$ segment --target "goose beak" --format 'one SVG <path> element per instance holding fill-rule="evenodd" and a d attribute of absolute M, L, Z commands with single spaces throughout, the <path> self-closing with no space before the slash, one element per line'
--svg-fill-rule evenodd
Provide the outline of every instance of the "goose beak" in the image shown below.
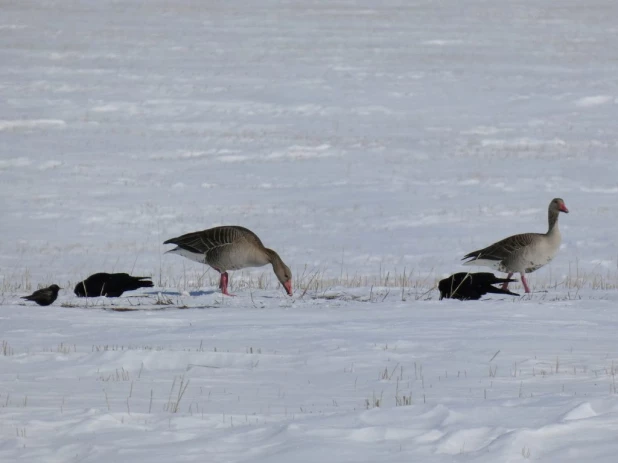
<path fill-rule="evenodd" d="M 292 290 L 292 280 L 289 280 L 285 283 L 283 283 L 284 288 L 285 288 L 288 295 L 291 296 L 293 295 Z"/>
<path fill-rule="evenodd" d="M 563 204 L 565 203 L 562 203 L 559 208 L 560 211 L 565 213 L 569 213 L 569 212 L 568 208 Z"/>

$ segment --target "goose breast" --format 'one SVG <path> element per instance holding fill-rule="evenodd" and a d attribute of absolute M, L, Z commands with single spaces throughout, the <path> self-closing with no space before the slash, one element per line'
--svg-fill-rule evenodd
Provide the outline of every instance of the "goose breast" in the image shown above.
<path fill-rule="evenodd" d="M 540 234 L 534 237 L 530 244 L 513 253 L 501 263 L 499 271 L 508 272 L 515 271 L 529 273 L 533 272 L 551 262 L 558 252 L 560 247 L 561 238 L 558 229 L 556 232 L 550 236 Z"/>

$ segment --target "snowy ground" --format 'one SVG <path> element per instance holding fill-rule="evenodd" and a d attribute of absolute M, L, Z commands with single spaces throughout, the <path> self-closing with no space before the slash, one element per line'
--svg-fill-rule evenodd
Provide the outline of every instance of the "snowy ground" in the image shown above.
<path fill-rule="evenodd" d="M 506 461 L 615 461 L 618 418 L 616 325 L 618 321 L 618 184 L 616 119 L 618 115 L 618 4 L 609 0 L 575 1 L 258 2 L 184 1 L 8 2 L 0 14 L 0 315 L 2 319 L 0 385 L 0 461 L 86 462 L 189 461 L 245 462 Z M 534 295 L 474 302 L 436 301 L 435 280 L 459 270 L 462 255 L 512 233 L 546 230 L 546 207 L 555 196 L 563 197 L 571 213 L 560 217 L 564 246 L 552 264 L 529 277 Z M 295 297 L 287 298 L 268 268 L 236 273 L 231 278 L 237 298 L 222 298 L 213 285 L 215 273 L 178 256 L 164 255 L 164 239 L 221 224 L 247 225 L 280 254 L 295 274 Z M 70 291 L 76 282 L 97 271 L 124 271 L 152 277 L 158 287 L 115 300 L 77 300 Z M 25 305 L 18 297 L 52 282 L 66 288 L 52 307 Z"/>
<path fill-rule="evenodd" d="M 384 302 L 367 303 L 317 299 L 289 301 L 284 295 L 274 299 L 271 292 L 255 293 L 256 308 L 243 296 L 201 309 L 120 312 L 78 308 L 1 307 L 3 336 L 12 351 L 0 357 L 2 461 L 140 461 L 303 462 L 450 461 L 501 462 L 531 460 L 564 462 L 615 461 L 618 406 L 615 375 L 618 369 L 615 336 L 618 325 L 615 300 L 548 301 L 417 302 L 390 295 Z M 179 399 L 180 383 L 187 387 Z"/>

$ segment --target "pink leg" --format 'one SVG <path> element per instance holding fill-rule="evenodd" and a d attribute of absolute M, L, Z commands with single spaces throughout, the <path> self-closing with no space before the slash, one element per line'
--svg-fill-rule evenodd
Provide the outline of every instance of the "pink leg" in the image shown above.
<path fill-rule="evenodd" d="M 509 282 L 505 282 L 504 284 L 503 282 L 502 289 L 507 291 Z M 508 273 L 507 278 L 508 279 L 510 279 L 512 277 L 513 273 Z"/>
<path fill-rule="evenodd" d="M 229 277 L 227 272 L 223 272 L 222 274 L 221 272 L 220 283 L 220 289 L 222 290 L 222 294 L 230 296 L 235 296 L 227 292 L 228 281 Z"/>
<path fill-rule="evenodd" d="M 526 280 L 525 275 L 524 273 L 520 273 L 522 282 L 526 293 L 530 293 L 531 292 L 529 288 Z"/>

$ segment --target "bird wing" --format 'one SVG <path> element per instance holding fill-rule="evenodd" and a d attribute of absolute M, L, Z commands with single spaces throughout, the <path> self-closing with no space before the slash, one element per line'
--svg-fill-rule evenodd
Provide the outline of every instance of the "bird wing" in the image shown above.
<path fill-rule="evenodd" d="M 47 297 L 51 295 L 51 290 L 48 289 L 48 288 L 45 288 L 41 289 L 34 291 L 30 297 L 36 298 L 44 296 L 45 297 Z"/>
<path fill-rule="evenodd" d="M 21 297 L 24 299 L 37 302 L 37 299 L 44 298 L 48 298 L 53 297 L 53 293 L 51 289 L 47 288 L 43 288 L 33 292 L 31 295 Z"/>
<path fill-rule="evenodd" d="M 163 244 L 174 244 L 181 248 L 194 253 L 201 254 L 207 254 L 216 249 L 233 244 L 239 240 L 243 239 L 256 242 L 263 246 L 259 238 L 252 232 L 244 227 L 236 226 L 221 226 L 201 231 L 189 233 L 178 237 L 167 240 Z"/>
<path fill-rule="evenodd" d="M 468 263 L 478 259 L 501 261 L 518 252 L 522 249 L 532 244 L 541 235 L 537 233 L 526 233 L 511 236 L 497 242 L 487 247 L 470 253 L 463 257 L 462 260 L 469 259 Z"/>

